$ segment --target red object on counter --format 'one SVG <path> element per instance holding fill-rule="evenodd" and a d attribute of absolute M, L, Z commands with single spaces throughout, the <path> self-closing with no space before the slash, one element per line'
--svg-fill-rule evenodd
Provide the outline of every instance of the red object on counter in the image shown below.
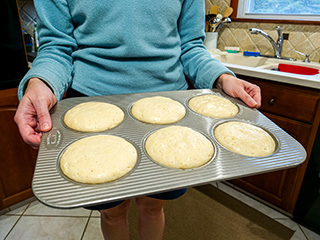
<path fill-rule="evenodd" d="M 282 72 L 295 73 L 295 74 L 310 75 L 315 75 L 319 73 L 319 69 L 318 69 L 307 67 L 300 66 L 287 64 L 279 64 L 278 66 L 278 70 Z"/>

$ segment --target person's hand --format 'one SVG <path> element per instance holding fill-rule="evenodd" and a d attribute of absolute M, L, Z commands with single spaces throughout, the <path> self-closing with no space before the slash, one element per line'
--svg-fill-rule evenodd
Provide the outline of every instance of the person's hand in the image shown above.
<path fill-rule="evenodd" d="M 239 98 L 246 104 L 250 107 L 260 108 L 261 104 L 261 95 L 260 88 L 256 85 L 243 80 L 241 80 L 229 74 L 222 74 L 218 79 L 216 85 L 216 87 L 221 89 L 227 94 L 233 97 Z"/>
<path fill-rule="evenodd" d="M 50 109 L 56 104 L 57 100 L 55 96 L 51 90 L 44 82 L 37 78 L 33 78 L 29 80 L 27 88 L 23 97 L 20 102 L 14 118 L 14 120 L 18 126 L 21 135 L 24 141 L 32 147 L 36 149 L 39 147 L 41 139 L 42 133 L 50 130 L 52 126 L 51 118 L 49 112 Z"/>

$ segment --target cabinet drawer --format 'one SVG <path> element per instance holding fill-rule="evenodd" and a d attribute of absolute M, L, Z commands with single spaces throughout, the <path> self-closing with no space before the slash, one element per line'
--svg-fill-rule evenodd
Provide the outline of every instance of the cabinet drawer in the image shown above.
<path fill-rule="evenodd" d="M 250 79 L 249 81 L 254 83 L 260 86 L 261 90 L 262 98 L 262 103 L 261 110 L 278 115 L 301 121 L 305 122 L 312 123 L 315 115 L 317 104 L 319 97 L 319 92 L 311 90 L 300 89 L 299 87 L 295 86 L 286 85 L 274 82 L 261 81 L 257 81 Z"/>

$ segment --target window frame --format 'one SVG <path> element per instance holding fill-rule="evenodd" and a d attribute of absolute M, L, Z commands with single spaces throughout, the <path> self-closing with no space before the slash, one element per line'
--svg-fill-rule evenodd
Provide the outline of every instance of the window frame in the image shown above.
<path fill-rule="evenodd" d="M 300 20 L 282 19 L 270 19 L 252 18 L 238 18 L 237 15 L 238 10 L 239 0 L 231 0 L 231 4 L 230 5 L 233 9 L 234 10 L 231 16 L 232 21 L 239 22 L 251 22 L 270 23 L 277 23 L 296 24 L 305 24 L 320 25 L 320 21 L 304 20 Z"/>

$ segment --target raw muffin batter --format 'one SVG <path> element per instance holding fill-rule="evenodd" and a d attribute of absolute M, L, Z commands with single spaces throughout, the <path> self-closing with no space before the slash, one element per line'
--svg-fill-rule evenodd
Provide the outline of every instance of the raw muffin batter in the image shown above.
<path fill-rule="evenodd" d="M 90 183 L 92 184 L 103 183 L 115 180 L 125 175 L 133 169 L 137 161 L 138 155 L 134 146 L 125 140 L 119 137 L 110 135 L 99 135 L 97 136 L 87 137 L 73 143 L 66 149 L 61 158 L 60 165 L 62 172 L 69 178 L 75 181 L 83 183 Z"/>
<path fill-rule="evenodd" d="M 118 107 L 112 104 L 101 102 L 86 102 L 77 105 L 71 109 L 65 114 L 64 119 L 65 124 L 69 127 L 75 130 L 85 132 L 96 132 L 103 131 L 108 129 L 113 128 L 118 125 L 122 122 L 124 118 L 124 114 L 122 110 Z"/>
<path fill-rule="evenodd" d="M 131 111 L 134 117 L 141 121 L 148 123 L 157 124 L 168 124 L 176 122 L 180 120 L 185 116 L 186 112 L 184 106 L 180 103 L 169 98 L 160 96 L 153 97 L 145 98 L 139 100 L 133 104 Z"/>
<path fill-rule="evenodd" d="M 276 144 L 273 138 L 265 131 L 259 127 L 253 125 L 248 123 L 241 122 L 237 122 L 233 121 L 224 123 L 218 126 L 214 131 L 215 138 L 225 147 L 231 151 L 244 155 L 248 156 L 261 157 L 269 155 L 273 153 L 276 148 Z"/>
<path fill-rule="evenodd" d="M 188 105 L 191 109 L 196 112 L 202 115 L 214 118 L 229 118 L 233 117 L 237 115 L 239 110 L 237 106 L 227 99 L 219 96 L 213 95 L 202 95 L 194 97 L 189 101 Z"/>
<path fill-rule="evenodd" d="M 203 135 L 187 127 L 177 126 L 171 126 L 169 127 L 163 128 L 155 132 L 148 137 L 145 143 L 145 148 L 148 154 L 152 159 L 160 164 L 168 167 L 175 168 L 185 169 L 198 167 L 203 165 L 210 161 L 214 153 L 214 149 L 212 143 Z"/>

